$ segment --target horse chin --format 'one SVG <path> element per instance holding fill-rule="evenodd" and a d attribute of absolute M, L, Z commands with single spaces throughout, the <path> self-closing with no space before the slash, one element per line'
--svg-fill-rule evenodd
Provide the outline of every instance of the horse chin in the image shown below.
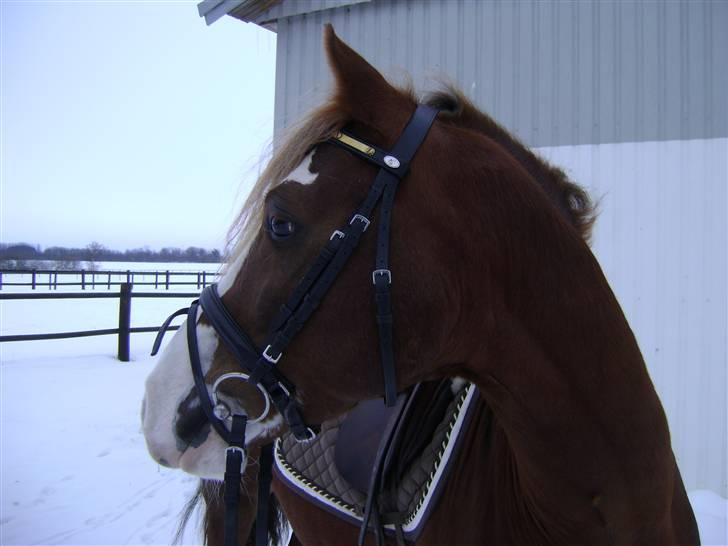
<path fill-rule="evenodd" d="M 198 447 L 188 447 L 181 455 L 178 462 L 178 468 L 189 474 L 205 479 L 222 480 L 225 469 L 225 453 L 226 445 L 219 437 L 212 437 Z M 247 462 L 247 458 L 245 459 L 243 467 Z"/>
<path fill-rule="evenodd" d="M 196 447 L 189 445 L 178 457 L 175 464 L 168 460 L 161 464 L 173 468 L 178 468 L 189 474 L 205 479 L 222 480 L 224 475 L 227 444 L 216 434 L 211 434 L 202 444 Z M 277 414 L 261 423 L 253 423 L 248 425 L 246 433 L 246 446 L 266 444 L 284 429 L 283 419 Z M 248 461 L 246 456 L 244 462 L 243 469 Z"/>

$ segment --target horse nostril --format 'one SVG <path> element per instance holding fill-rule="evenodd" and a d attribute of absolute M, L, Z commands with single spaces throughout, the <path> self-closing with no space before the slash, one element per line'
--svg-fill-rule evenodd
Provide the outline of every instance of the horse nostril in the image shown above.
<path fill-rule="evenodd" d="M 178 448 L 183 452 L 188 446 L 197 447 L 203 444 L 209 434 L 211 428 L 205 414 L 200 405 L 198 400 L 188 398 L 178 407 L 177 414 L 177 418 L 175 422 L 175 434 L 178 440 Z"/>

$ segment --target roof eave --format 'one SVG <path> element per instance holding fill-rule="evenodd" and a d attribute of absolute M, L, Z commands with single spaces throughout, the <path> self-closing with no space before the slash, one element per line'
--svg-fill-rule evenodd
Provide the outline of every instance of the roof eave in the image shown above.
<path fill-rule="evenodd" d="M 274 21 L 261 20 L 258 18 L 275 5 L 281 2 L 281 0 L 204 0 L 198 4 L 198 12 L 200 17 L 204 17 L 208 26 L 224 16 L 228 14 L 245 22 L 253 22 L 262 26 L 266 26 Z"/>

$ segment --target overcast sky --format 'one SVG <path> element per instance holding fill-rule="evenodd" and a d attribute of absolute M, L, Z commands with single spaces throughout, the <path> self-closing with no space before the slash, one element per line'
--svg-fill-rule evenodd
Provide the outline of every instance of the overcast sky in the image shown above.
<path fill-rule="evenodd" d="M 26 242 L 43 246 L 84 246 L 93 241 L 118 250 L 143 246 L 223 247 L 226 231 L 260 166 L 260 158 L 272 139 L 275 59 L 275 33 L 226 17 L 209 27 L 198 16 L 195 2 L 38 2 L 1 0 L 1 50 L 0 242 Z"/>

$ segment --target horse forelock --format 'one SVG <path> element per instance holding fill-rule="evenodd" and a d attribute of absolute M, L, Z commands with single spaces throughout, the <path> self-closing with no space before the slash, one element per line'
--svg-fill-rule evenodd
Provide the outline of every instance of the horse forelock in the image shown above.
<path fill-rule="evenodd" d="M 247 253 L 262 221 L 264 200 L 267 193 L 284 182 L 287 175 L 299 166 L 314 146 L 331 138 L 347 124 L 352 121 L 352 115 L 344 97 L 334 94 L 327 102 L 304 117 L 282 133 L 275 141 L 271 158 L 253 186 L 240 211 L 227 234 L 226 259 L 221 270 L 221 276 L 238 268 Z M 400 95 L 415 104 L 417 100 L 411 83 L 408 82 L 397 90 Z"/>
<path fill-rule="evenodd" d="M 225 275 L 231 267 L 239 266 L 241 260 L 248 251 L 262 221 L 265 197 L 268 192 L 283 183 L 287 175 L 299 166 L 311 148 L 333 136 L 347 121 L 346 112 L 335 101 L 330 101 L 307 116 L 286 131 L 275 143 L 272 157 L 253 186 L 241 210 L 228 233 L 227 258 L 221 274 Z"/>
<path fill-rule="evenodd" d="M 440 119 L 461 127 L 477 131 L 487 136 L 506 150 L 545 191 L 560 212 L 577 230 L 583 239 L 589 242 L 597 213 L 596 208 L 587 192 L 578 185 L 570 180 L 563 170 L 552 165 L 532 151 L 517 138 L 488 115 L 480 110 L 458 89 L 451 85 L 446 84 L 442 90 L 430 94 L 425 100 L 427 104 L 441 110 Z"/>

